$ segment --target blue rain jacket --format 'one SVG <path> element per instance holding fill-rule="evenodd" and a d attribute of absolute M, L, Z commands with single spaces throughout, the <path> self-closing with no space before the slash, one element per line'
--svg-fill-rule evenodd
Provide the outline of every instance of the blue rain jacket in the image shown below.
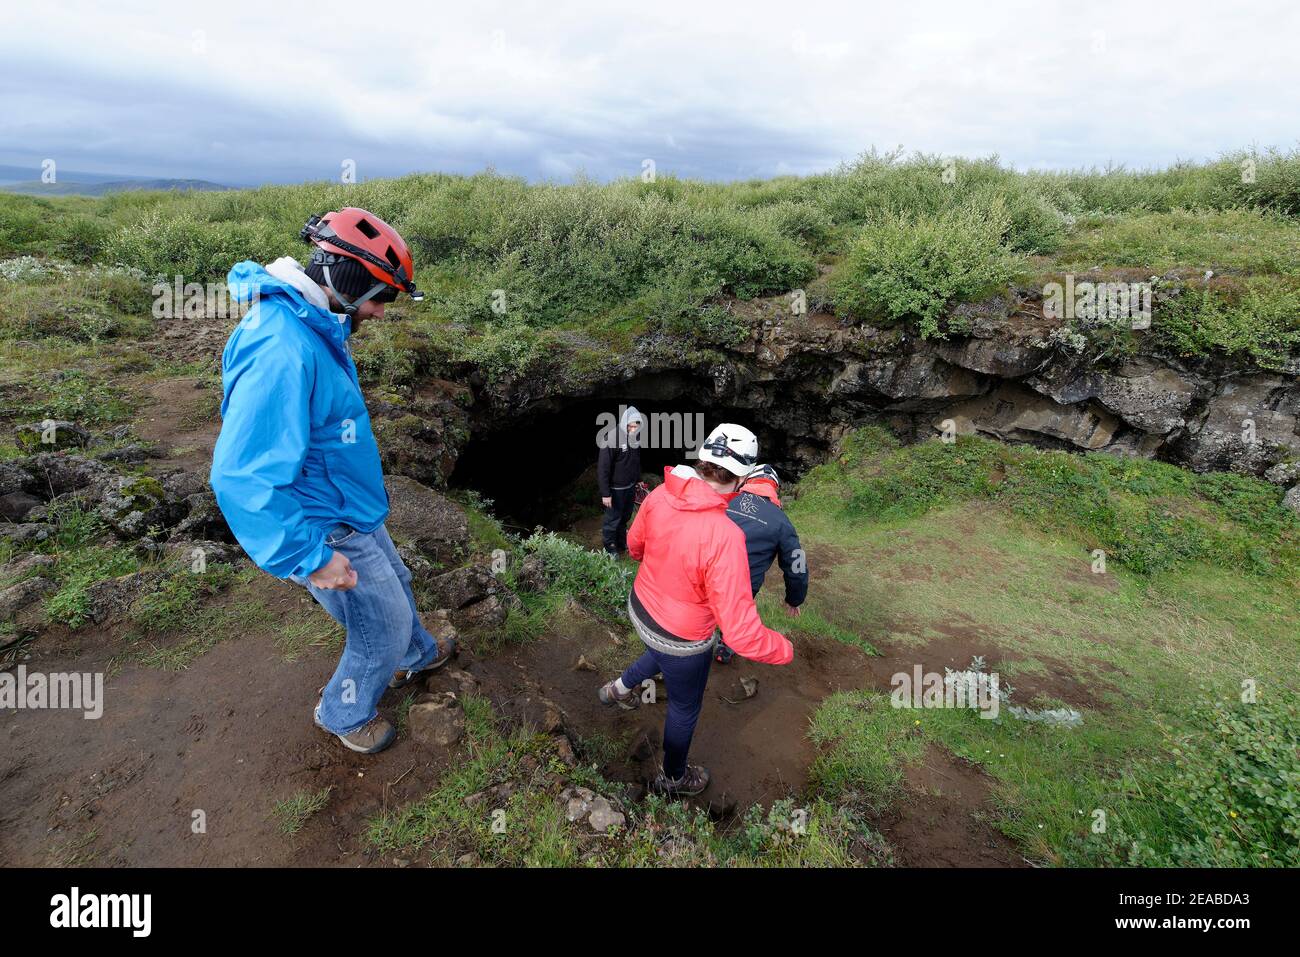
<path fill-rule="evenodd" d="M 215 446 L 210 481 L 219 506 L 239 544 L 260 568 L 277 577 L 306 576 L 327 564 L 334 552 L 325 543 L 327 533 L 341 522 L 368 533 L 383 523 L 389 511 L 380 458 L 348 345 L 352 321 L 310 303 L 290 284 L 276 278 L 255 262 L 236 263 L 227 277 L 232 294 L 240 301 L 257 300 L 228 339 L 222 358 L 224 394 L 221 409 L 222 429 Z"/>

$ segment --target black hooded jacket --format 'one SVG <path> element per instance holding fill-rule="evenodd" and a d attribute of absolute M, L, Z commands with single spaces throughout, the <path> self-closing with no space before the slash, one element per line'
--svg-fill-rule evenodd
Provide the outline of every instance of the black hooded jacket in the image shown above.
<path fill-rule="evenodd" d="M 640 448 L 629 441 L 626 428 L 631 420 L 643 421 L 641 414 L 633 407 L 629 406 L 622 414 L 618 429 L 618 443 L 598 449 L 597 478 L 600 497 L 609 497 L 612 489 L 623 489 L 636 484 L 641 478 Z"/>

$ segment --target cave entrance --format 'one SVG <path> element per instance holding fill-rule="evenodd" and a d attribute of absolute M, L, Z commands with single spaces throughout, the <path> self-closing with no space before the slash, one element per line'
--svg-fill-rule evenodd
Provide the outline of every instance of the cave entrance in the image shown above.
<path fill-rule="evenodd" d="M 622 406 L 634 405 L 645 419 L 648 436 L 641 450 L 642 477 L 653 487 L 661 483 L 664 467 L 690 461 L 686 452 L 699 446 L 709 431 L 721 422 L 737 422 L 758 434 L 762 459 L 782 470 L 782 478 L 794 478 L 784 434 L 766 427 L 761 412 L 727 406 L 707 405 L 689 398 L 655 399 L 626 394 L 548 402 L 545 407 L 523 411 L 515 420 L 478 427 L 462 449 L 449 483 L 453 488 L 473 490 L 493 501 L 493 513 L 512 532 L 527 533 L 538 527 L 566 533 L 592 547 L 599 547 L 601 509 L 596 478 L 597 434 L 603 424 L 616 420 Z"/>

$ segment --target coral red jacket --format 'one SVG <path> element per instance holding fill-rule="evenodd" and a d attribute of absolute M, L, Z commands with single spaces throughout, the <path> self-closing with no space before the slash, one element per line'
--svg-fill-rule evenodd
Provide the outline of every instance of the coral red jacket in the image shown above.
<path fill-rule="evenodd" d="M 675 635 L 690 640 L 707 640 L 719 626 L 729 646 L 742 656 L 761 663 L 788 664 L 793 658 L 793 646 L 784 636 L 762 624 L 753 601 L 744 533 L 725 515 L 726 501 L 688 468 L 680 466 L 676 469 L 665 468 L 665 483 L 652 491 L 643 503 L 628 533 L 628 551 L 641 564 L 634 583 L 637 597 L 655 620 Z"/>

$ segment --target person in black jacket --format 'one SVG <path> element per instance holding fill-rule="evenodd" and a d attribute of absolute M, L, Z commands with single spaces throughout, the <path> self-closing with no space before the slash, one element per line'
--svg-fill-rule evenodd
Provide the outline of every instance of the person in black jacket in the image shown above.
<path fill-rule="evenodd" d="M 634 406 L 628 406 L 621 415 L 617 431 L 612 437 L 602 434 L 597 465 L 597 478 L 601 500 L 605 513 L 602 529 L 603 546 L 606 552 L 616 557 L 627 551 L 627 528 L 634 504 L 636 486 L 641 477 L 639 432 L 644 424 L 642 416 Z"/>
<path fill-rule="evenodd" d="M 727 515 L 744 531 L 748 555 L 752 591 L 756 597 L 774 560 L 779 561 L 785 584 L 785 602 L 787 614 L 797 617 L 807 594 L 808 582 L 807 562 L 794 526 L 780 506 L 778 474 L 770 465 L 757 465 L 743 483 L 739 492 L 728 502 Z M 735 653 L 725 644 L 725 634 L 715 653 L 715 659 L 722 664 L 729 662 Z"/>

